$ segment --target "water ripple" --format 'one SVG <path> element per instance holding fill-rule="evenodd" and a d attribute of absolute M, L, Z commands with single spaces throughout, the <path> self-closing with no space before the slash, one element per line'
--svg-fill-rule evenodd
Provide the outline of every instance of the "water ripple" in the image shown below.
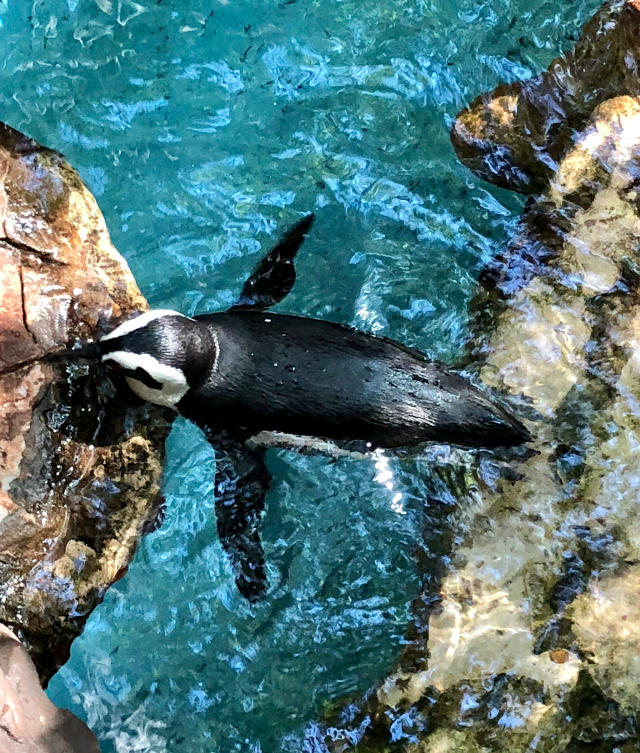
<path fill-rule="evenodd" d="M 447 135 L 453 116 L 467 101 L 500 81 L 530 76 L 567 45 L 598 2 L 532 4 L 507 0 L 347 0 L 331 4 L 246 0 L 210 4 L 143 0 L 53 0 L 33 3 L 0 1 L 4 50 L 0 96 L 4 120 L 65 154 L 98 196 L 116 246 L 124 253 L 151 304 L 193 313 L 230 306 L 258 258 L 301 213 L 315 210 L 319 219 L 299 258 L 297 284 L 279 309 L 345 322 L 389 335 L 445 360 L 454 360 L 467 338 L 467 308 L 478 272 L 505 240 L 522 208 L 522 201 L 481 183 L 456 162 Z M 109 592 L 73 649 L 72 659 L 51 684 L 51 696 L 83 717 L 100 737 L 105 753 L 137 753 L 299 750 L 302 730 L 336 700 L 359 693 L 384 676 L 404 642 L 410 602 L 420 588 L 415 558 L 444 562 L 444 538 L 454 536 L 464 511 L 434 469 L 454 462 L 444 453 L 428 460 L 337 461 L 274 450 L 268 457 L 274 482 L 263 526 L 270 590 L 265 603 L 253 607 L 239 598 L 215 532 L 212 485 L 214 457 L 198 431 L 181 422 L 171 436 L 165 486 L 167 509 L 165 524 L 143 541 L 128 575 Z M 398 720 L 398 735 L 407 733 L 419 719 Z"/>

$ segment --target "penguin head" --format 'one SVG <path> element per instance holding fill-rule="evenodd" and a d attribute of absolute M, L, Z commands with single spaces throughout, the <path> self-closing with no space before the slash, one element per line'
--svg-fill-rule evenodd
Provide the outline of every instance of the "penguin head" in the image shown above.
<path fill-rule="evenodd" d="M 209 371 L 210 365 L 216 355 L 208 345 L 202 342 L 203 330 L 195 320 L 171 310 L 153 310 L 127 321 L 98 341 L 101 361 L 118 369 L 123 375 L 130 389 L 139 397 L 149 402 L 175 409 L 189 389 L 202 383 Z"/>

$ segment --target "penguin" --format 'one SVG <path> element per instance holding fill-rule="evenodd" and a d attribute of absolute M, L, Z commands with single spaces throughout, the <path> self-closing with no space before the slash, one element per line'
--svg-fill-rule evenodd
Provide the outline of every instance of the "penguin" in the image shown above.
<path fill-rule="evenodd" d="M 529 431 L 516 417 L 463 377 L 401 343 L 340 324 L 308 317 L 270 312 L 270 308 L 285 297 L 295 282 L 294 259 L 315 218 L 311 213 L 298 222 L 263 259 L 246 282 L 237 301 L 229 310 L 190 317 L 172 310 L 153 310 L 126 321 L 96 342 L 100 360 L 120 373 L 133 393 L 144 400 L 173 409 L 200 427 L 216 450 L 215 501 L 218 533 L 230 560 L 239 592 L 252 602 L 264 594 L 267 583 L 258 525 L 270 479 L 264 460 L 265 449 L 251 440 L 266 433 L 328 440 L 340 446 L 356 442 L 365 449 L 415 447 L 432 441 L 476 448 L 514 446 L 530 440 Z"/>

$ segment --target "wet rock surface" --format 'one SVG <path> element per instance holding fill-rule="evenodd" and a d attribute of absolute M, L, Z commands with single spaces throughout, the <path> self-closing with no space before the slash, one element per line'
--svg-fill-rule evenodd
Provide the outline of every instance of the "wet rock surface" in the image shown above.
<path fill-rule="evenodd" d="M 636 96 L 640 94 L 640 77 L 637 72 L 640 59 L 640 2 L 636 0 L 607 2 L 586 26 L 574 49 L 552 62 L 545 72 L 526 81 L 500 86 L 492 92 L 481 94 L 458 117 L 451 131 L 453 145 L 461 161 L 485 179 L 497 185 L 526 193 L 541 192 L 557 170 L 559 162 L 598 105 L 609 99 L 622 95 Z"/>
<path fill-rule="evenodd" d="M 0 713 L 0 749 L 4 753 L 99 753 L 99 746 L 95 737 L 84 724 L 68 711 L 59 709 L 52 704 L 42 690 L 36 669 L 26 650 L 11 631 L 0 625 L 0 697 L 2 701 L 2 709 Z"/>
<path fill-rule="evenodd" d="M 638 514 L 640 389 L 638 383 L 640 320 L 638 312 L 640 229 L 640 98 L 625 95 L 610 98 L 612 81 L 599 79 L 590 114 L 576 134 L 579 121 L 564 116 L 558 132 L 571 134 L 541 169 L 518 158 L 508 164 L 541 184 L 547 171 L 553 171 L 540 198 L 529 202 L 511 243 L 484 272 L 472 312 L 477 336 L 469 346 L 469 364 L 485 383 L 509 393 L 534 434 L 533 453 L 520 459 L 478 458 L 449 480 L 459 504 L 445 551 L 424 558 L 425 588 L 414 604 L 414 623 L 395 671 L 363 700 L 347 703 L 307 739 L 311 750 L 401 750 L 416 752 L 635 751 L 640 749 L 637 713 L 640 703 L 638 664 L 638 565 L 640 558 L 640 518 Z M 588 27 L 570 65 L 587 64 L 588 35 L 597 27 L 599 44 L 619 32 L 622 19 L 635 22 L 635 3 L 608 4 Z M 495 99 L 487 98 L 486 118 L 494 118 Z M 573 86 L 574 104 L 589 91 Z M 554 91 L 558 102 L 567 94 L 558 83 Z M 595 76 L 602 62 L 598 57 L 591 72 Z M 502 134 L 519 133 L 512 123 Z"/>
<path fill-rule="evenodd" d="M 104 221 L 94 199 L 65 159 L 8 127 L 0 125 L 0 583 L 0 621 L 12 629 L 28 649 L 42 680 L 46 681 L 68 657 L 70 644 L 107 588 L 125 572 L 145 524 L 159 508 L 164 439 L 169 426 L 165 412 L 118 398 L 110 380 L 69 359 L 51 357 L 77 341 L 95 338 L 104 327 L 147 307 L 125 262 L 111 245 Z"/>

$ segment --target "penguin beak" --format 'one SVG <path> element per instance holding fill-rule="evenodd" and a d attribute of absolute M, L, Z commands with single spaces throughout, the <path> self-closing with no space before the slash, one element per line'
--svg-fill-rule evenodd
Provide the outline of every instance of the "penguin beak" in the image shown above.
<path fill-rule="evenodd" d="M 97 360 L 101 357 L 102 351 L 99 342 L 90 342 L 86 343 L 76 343 L 66 354 L 72 359 Z"/>
<path fill-rule="evenodd" d="M 54 351 L 44 356 L 43 360 L 50 362 L 57 362 L 63 360 L 69 361 L 86 360 L 92 361 L 99 360 L 101 356 L 101 348 L 99 343 L 76 343 L 71 348 Z"/>

